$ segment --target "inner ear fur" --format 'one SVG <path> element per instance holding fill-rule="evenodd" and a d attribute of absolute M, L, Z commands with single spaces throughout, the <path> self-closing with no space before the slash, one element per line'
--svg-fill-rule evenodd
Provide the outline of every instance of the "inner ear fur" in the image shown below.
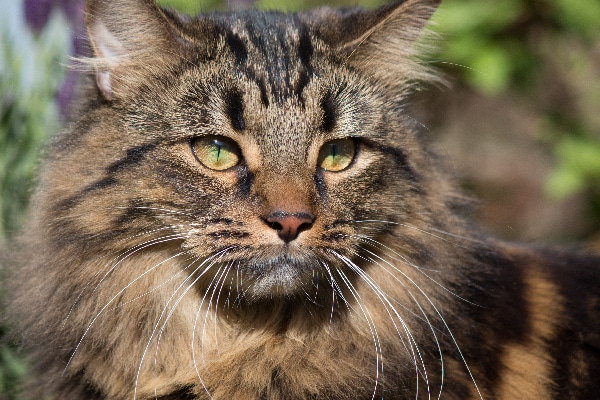
<path fill-rule="evenodd" d="M 373 10 L 351 9 L 337 10 L 326 7 L 305 14 L 308 23 L 313 25 L 319 36 L 345 59 L 348 64 L 365 71 L 389 85 L 398 87 L 404 85 L 409 81 L 429 81 L 438 79 L 428 68 L 419 63 L 417 58 L 422 51 L 419 41 L 430 18 L 440 4 L 440 0 L 407 0 L 383 6 Z"/>
<path fill-rule="evenodd" d="M 94 56 L 92 60 L 85 60 L 95 68 L 97 85 L 106 99 L 111 100 L 125 95 L 145 80 L 150 75 L 158 76 L 168 64 L 168 60 L 177 57 L 178 51 L 177 47 L 182 45 L 182 40 L 178 38 L 177 32 L 167 15 L 153 0 L 87 0 L 86 5 L 85 21 Z"/>

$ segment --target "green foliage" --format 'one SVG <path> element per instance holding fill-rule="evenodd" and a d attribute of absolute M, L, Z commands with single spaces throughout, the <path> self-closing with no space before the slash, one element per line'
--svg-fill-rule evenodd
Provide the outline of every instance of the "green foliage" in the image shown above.
<path fill-rule="evenodd" d="M 507 89 L 514 76 L 520 68 L 530 68 L 526 46 L 523 42 L 503 33 L 519 21 L 525 10 L 524 0 L 505 0 L 500 2 L 492 0 L 465 0 L 444 3 L 434 17 L 432 27 L 439 30 L 447 44 L 441 57 L 444 62 L 460 68 L 465 81 L 479 90 L 490 95 L 497 94 Z"/>
<path fill-rule="evenodd" d="M 69 40 L 68 33 L 65 29 L 65 20 L 58 14 L 54 15 L 45 29 L 35 38 L 23 23 L 18 3 L 13 2 L 3 9 L 3 15 L 0 19 L 0 92 L 3 96 L 0 100 L 0 244 L 21 225 L 23 214 L 28 202 L 29 194 L 36 172 L 40 149 L 48 136 L 59 128 L 59 120 L 55 97 L 58 86 L 62 79 Z M 16 388 L 20 377 L 25 373 L 26 367 L 17 355 L 14 346 L 0 341 L 0 398 L 17 399 Z M 0 325 L 0 340 L 5 332 Z"/>
<path fill-rule="evenodd" d="M 8 400 L 15 400 L 19 399 L 16 388 L 21 377 L 23 377 L 27 371 L 27 368 L 25 363 L 16 353 L 14 349 L 8 345 L 2 345 L 0 348 L 0 398 Z M 2 337 L 2 328 L 0 328 L 0 337 Z"/>
<path fill-rule="evenodd" d="M 555 148 L 555 152 L 559 160 L 559 164 L 549 178 L 547 184 L 547 191 L 550 196 L 560 199 L 572 194 L 583 190 L 587 187 L 600 187 L 600 142 L 586 138 L 567 136 L 563 136 L 557 142 Z"/>
<path fill-rule="evenodd" d="M 582 35 L 591 40 L 597 40 L 600 29 L 600 2 L 593 0 L 579 0 L 575 1 L 569 0 L 555 0 L 553 6 L 553 13 L 559 24 L 577 33 Z"/>
<path fill-rule="evenodd" d="M 463 0 L 444 2 L 434 17 L 433 27 L 447 43 L 437 56 L 441 64 L 447 66 L 450 73 L 459 76 L 464 84 L 489 96 L 525 96 L 537 102 L 533 107 L 539 115 L 546 116 L 547 123 L 537 135 L 554 150 L 557 161 L 556 169 L 547 180 L 548 195 L 558 200 L 577 193 L 588 191 L 590 204 L 600 203 L 600 192 L 588 190 L 600 184 L 598 167 L 600 156 L 600 122 L 594 109 L 600 102 L 600 72 L 597 67 L 599 61 L 597 51 L 600 34 L 600 3 L 596 0 L 549 0 L 543 3 L 524 0 Z"/>
<path fill-rule="evenodd" d="M 35 175 L 40 148 L 50 134 L 56 131 L 60 124 L 55 97 L 58 87 L 62 80 L 69 40 L 68 35 L 64 28 L 65 22 L 60 14 L 55 14 L 39 37 L 33 37 L 24 24 L 18 25 L 13 23 L 1 24 L 0 35 L 0 91 L 3 95 L 0 105 L 0 180 L 0 235 L 10 234 L 21 225 L 23 212 L 27 205 L 28 193 Z"/>
<path fill-rule="evenodd" d="M 206 12 L 221 8 L 222 8 L 223 2 L 220 0 L 204 0 L 200 1 L 184 0 L 157 0 L 157 3 L 163 7 L 170 8 L 177 10 L 180 12 L 190 15 L 196 15 L 201 12 Z"/>

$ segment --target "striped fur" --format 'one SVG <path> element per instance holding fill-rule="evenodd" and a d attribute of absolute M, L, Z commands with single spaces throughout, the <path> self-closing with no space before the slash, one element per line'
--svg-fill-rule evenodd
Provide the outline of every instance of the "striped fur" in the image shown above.
<path fill-rule="evenodd" d="M 81 105 L 72 124 L 50 144 L 26 230 L 14 246 L 9 315 L 30 354 L 34 368 L 27 391 L 32 398 L 65 399 L 550 399 L 592 399 L 600 394 L 600 264 L 598 258 L 503 243 L 481 234 L 466 218 L 469 203 L 451 180 L 444 164 L 433 154 L 406 108 L 419 82 L 437 79 L 418 60 L 418 38 L 438 2 L 434 0 L 407 0 L 370 11 L 321 9 L 296 14 L 250 11 L 187 18 L 157 7 L 151 0 L 88 0 L 86 19 L 95 58 L 79 60 L 88 73 Z M 225 136 L 239 147 L 242 162 L 224 171 L 207 168 L 193 148 L 197 139 Z M 335 173 L 320 167 L 321 151 L 330 141 L 350 137 L 356 149 L 350 166 Z M 301 220 L 293 234 L 279 232 Z"/>

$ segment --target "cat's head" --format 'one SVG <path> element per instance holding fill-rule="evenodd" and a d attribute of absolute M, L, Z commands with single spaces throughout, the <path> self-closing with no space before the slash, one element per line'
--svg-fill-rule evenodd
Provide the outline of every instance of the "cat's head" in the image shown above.
<path fill-rule="evenodd" d="M 322 9 L 298 14 L 247 12 L 201 16 L 193 19 L 160 9 L 152 1 L 140 0 L 88 0 L 86 21 L 95 57 L 86 61 L 96 77 L 81 117 L 56 144 L 57 154 L 48 165 L 54 176 L 48 190 L 63 241 L 83 242 L 81 253 L 97 251 L 98 246 L 125 251 L 147 244 L 143 251 L 165 250 L 188 257 L 208 279 L 226 283 L 255 299 L 277 295 L 294 296 L 312 290 L 320 282 L 333 282 L 339 271 L 357 275 L 355 269 L 372 257 L 368 249 L 389 245 L 385 235 L 399 237 L 398 227 L 422 227 L 448 206 L 444 193 L 450 193 L 422 144 L 414 122 L 406 111 L 406 101 L 418 81 L 430 78 L 430 72 L 415 60 L 415 43 L 436 6 L 436 0 L 409 0 L 371 11 Z M 408 235 L 395 242 L 410 249 L 412 238 Z"/>

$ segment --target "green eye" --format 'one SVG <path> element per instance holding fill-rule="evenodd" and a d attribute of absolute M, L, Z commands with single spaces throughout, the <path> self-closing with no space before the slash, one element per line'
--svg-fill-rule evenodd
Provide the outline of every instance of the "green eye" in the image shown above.
<path fill-rule="evenodd" d="M 320 148 L 318 159 L 318 165 L 326 171 L 337 172 L 344 170 L 349 167 L 353 160 L 356 152 L 356 146 L 354 140 L 347 138 L 342 139 L 338 139 L 327 142 Z"/>
<path fill-rule="evenodd" d="M 208 168 L 220 171 L 231 168 L 239 164 L 241 160 L 241 151 L 238 145 L 232 140 L 223 136 L 212 135 L 194 139 L 192 143 L 192 150 L 198 161 Z"/>

